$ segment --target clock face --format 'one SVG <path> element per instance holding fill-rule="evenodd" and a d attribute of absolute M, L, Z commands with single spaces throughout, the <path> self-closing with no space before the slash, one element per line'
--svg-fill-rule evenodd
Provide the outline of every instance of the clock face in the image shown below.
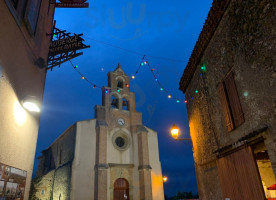
<path fill-rule="evenodd" d="M 117 120 L 117 123 L 122 126 L 122 125 L 126 124 L 125 123 L 124 119 L 120 118 Z"/>

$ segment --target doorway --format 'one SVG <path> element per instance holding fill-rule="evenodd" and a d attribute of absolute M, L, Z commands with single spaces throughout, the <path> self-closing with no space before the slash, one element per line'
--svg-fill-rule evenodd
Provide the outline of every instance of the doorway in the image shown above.
<path fill-rule="evenodd" d="M 114 183 L 114 200 L 129 200 L 129 184 L 127 180 L 123 178 L 121 178 L 117 179 Z"/>
<path fill-rule="evenodd" d="M 264 192 L 267 200 L 276 200 L 276 181 L 275 177 L 271 163 L 266 146 L 265 146 L 264 142 L 262 142 L 253 146 L 252 146 L 254 153 L 257 166 L 260 176 Z"/>
<path fill-rule="evenodd" d="M 246 200 L 276 200 L 276 182 L 275 177 L 265 144 L 261 142 L 250 146 L 246 146 L 243 148 L 220 158 L 217 160 L 217 164 L 219 175 L 220 184 L 223 196 L 223 199 Z"/>

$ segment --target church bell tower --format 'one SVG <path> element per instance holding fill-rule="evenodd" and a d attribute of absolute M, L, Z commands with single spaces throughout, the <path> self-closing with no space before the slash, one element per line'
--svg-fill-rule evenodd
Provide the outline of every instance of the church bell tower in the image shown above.
<path fill-rule="evenodd" d="M 102 88 L 102 105 L 95 106 L 96 130 L 96 156 L 95 173 L 94 196 L 95 200 L 122 200 L 126 199 L 141 200 L 153 200 L 152 183 L 152 168 L 150 160 L 150 152 L 149 135 L 153 131 L 142 125 L 142 114 L 135 109 L 135 94 L 130 91 L 130 79 L 123 70 L 119 63 L 117 67 L 113 72 L 108 72 L 108 86 Z M 161 168 L 159 163 L 160 171 Z"/>

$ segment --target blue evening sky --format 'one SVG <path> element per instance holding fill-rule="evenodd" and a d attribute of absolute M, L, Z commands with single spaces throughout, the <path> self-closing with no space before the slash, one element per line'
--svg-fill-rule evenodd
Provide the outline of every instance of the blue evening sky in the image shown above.
<path fill-rule="evenodd" d="M 154 69 L 160 81 L 167 90 L 171 91 L 172 96 L 184 99 L 183 93 L 178 90 L 179 82 L 211 6 L 212 0 L 195 0 L 191 1 L 183 0 L 143 0 L 137 1 L 131 0 L 125 1 L 121 0 L 109 1 L 90 0 L 88 9 L 73 9 L 57 8 L 55 15 L 57 22 L 57 27 L 73 33 L 83 33 L 85 41 L 91 48 L 83 50 L 84 55 L 72 60 L 73 64 L 79 66 L 79 70 L 91 81 L 100 86 L 107 85 L 107 72 L 114 70 L 119 62 L 128 75 L 132 75 L 136 70 L 141 60 L 142 56 L 134 54 L 93 41 L 95 40 L 101 41 L 144 54 L 184 61 L 177 62 L 153 58 L 147 59 Z M 142 68 L 130 85 L 131 90 L 136 93 L 137 111 L 143 112 L 143 124 L 158 132 L 159 150 L 163 174 L 168 177 L 168 182 L 164 184 L 165 194 L 170 196 L 179 192 L 190 191 L 197 192 L 197 188 L 192 151 L 192 146 L 190 142 L 178 142 L 173 140 L 170 135 L 169 130 L 173 122 L 182 128 L 182 137 L 189 137 L 189 129 L 185 102 L 177 103 L 169 98 L 163 93 L 155 82 L 148 68 Z M 36 153 L 37 158 L 42 150 L 47 148 L 65 129 L 77 121 L 94 118 L 94 106 L 101 103 L 101 89 L 94 89 L 75 72 L 71 65 L 67 62 L 47 73 L 46 83 Z M 36 158 L 34 171 L 38 168 Z"/>

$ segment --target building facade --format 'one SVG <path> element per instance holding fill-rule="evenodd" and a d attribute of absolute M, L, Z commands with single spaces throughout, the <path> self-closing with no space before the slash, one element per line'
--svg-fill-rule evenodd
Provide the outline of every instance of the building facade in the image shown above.
<path fill-rule="evenodd" d="M 238 200 L 256 200 L 276 198 L 272 185 L 276 183 L 275 179 L 276 167 L 276 60 L 275 54 L 276 50 L 276 17 L 275 13 L 276 5 L 272 0 L 249 1 L 235 0 L 214 0 L 212 6 L 200 35 L 180 81 L 180 88 L 185 94 L 187 102 L 187 109 L 194 156 L 199 196 L 203 200 L 233 199 Z"/>
<path fill-rule="evenodd" d="M 102 88 L 102 105 L 95 106 L 95 119 L 77 122 L 66 130 L 49 148 L 43 151 L 43 155 L 39 158 L 39 165 L 37 173 L 37 177 L 34 181 L 35 188 L 34 191 L 35 197 L 41 199 L 47 199 L 51 197 L 54 199 L 74 199 L 85 200 L 89 199 L 102 200 L 123 200 L 127 199 L 134 200 L 160 200 L 164 199 L 163 183 L 161 167 L 159 156 L 157 133 L 142 125 L 142 113 L 136 111 L 135 106 L 135 94 L 129 90 L 129 78 L 124 72 L 119 64 L 115 71 L 108 73 L 108 86 Z"/>
<path fill-rule="evenodd" d="M 51 33 L 54 11 L 54 6 L 49 4 L 49 0 L 1 0 L 0 3 L 0 96 L 0 191 L 0 200 L 4 197 L 14 199 L 14 198 L 27 200 L 29 192 L 33 166 L 37 138 L 39 119 L 40 115 L 29 112 L 23 108 L 21 102 L 27 97 L 35 97 L 37 102 L 41 104 L 43 95 L 46 72 L 45 68 L 47 61 L 49 43 L 51 38 L 45 34 Z"/>

